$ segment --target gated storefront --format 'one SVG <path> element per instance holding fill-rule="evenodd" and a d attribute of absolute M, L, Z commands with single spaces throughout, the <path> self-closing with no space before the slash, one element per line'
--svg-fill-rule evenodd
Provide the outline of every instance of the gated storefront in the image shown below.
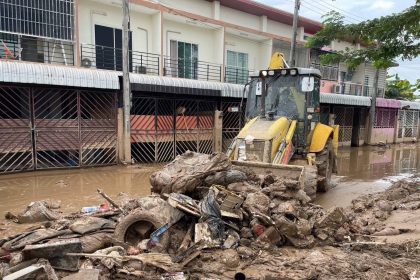
<path fill-rule="evenodd" d="M 213 100 L 203 100 L 160 97 L 141 96 L 134 94 L 132 101 L 131 120 L 131 139 L 132 157 L 135 163 L 158 162 L 166 162 L 172 160 L 176 156 L 183 153 L 188 150 L 196 152 L 207 153 L 213 153 L 213 141 L 214 113 L 217 107 L 217 102 Z"/>
<path fill-rule="evenodd" d="M 225 152 L 233 140 L 239 133 L 245 121 L 244 116 L 245 102 L 242 103 L 242 109 L 240 100 L 222 100 L 221 104 L 220 109 L 223 113 L 222 138 L 222 148 L 223 152 Z"/>
<path fill-rule="evenodd" d="M 79 90 L 72 88 L 42 87 L 20 87 L 0 85 L 0 173 L 28 170 L 38 170 L 50 168 L 62 168 L 105 165 L 113 164 L 117 162 L 116 92 L 105 91 Z"/>
<path fill-rule="evenodd" d="M 376 101 L 376 112 L 374 126 L 372 132 L 372 137 L 371 142 L 373 144 L 381 142 L 386 143 L 395 143 L 395 138 L 397 123 L 397 118 L 398 110 L 400 107 L 400 101 L 391 99 L 377 98 Z"/>
<path fill-rule="evenodd" d="M 331 125 L 334 124 L 340 126 L 339 135 L 339 144 L 342 146 L 360 146 L 364 144 L 367 135 L 367 131 L 366 127 L 368 114 L 368 107 L 370 107 L 370 98 L 366 97 L 360 97 L 338 94 L 321 94 L 321 98 L 320 119 L 322 123 Z"/>
<path fill-rule="evenodd" d="M 398 115 L 398 125 L 397 138 L 397 142 L 409 142 L 417 140 L 418 133 L 419 119 L 419 111 L 413 110 L 399 110 Z"/>

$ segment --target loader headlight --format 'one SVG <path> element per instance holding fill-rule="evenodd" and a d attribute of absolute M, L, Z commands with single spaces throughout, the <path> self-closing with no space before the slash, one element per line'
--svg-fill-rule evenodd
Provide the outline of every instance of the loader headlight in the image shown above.
<path fill-rule="evenodd" d="M 284 76 L 287 75 L 287 70 L 286 69 L 282 69 L 280 72 L 280 74 Z"/>
<path fill-rule="evenodd" d="M 291 69 L 290 71 L 290 75 L 294 76 L 297 75 L 297 70 L 295 69 Z"/>
<path fill-rule="evenodd" d="M 308 120 L 312 120 L 313 116 L 309 114 L 307 117 Z"/>
<path fill-rule="evenodd" d="M 268 71 L 265 70 L 261 71 L 261 75 L 264 77 L 266 77 L 268 73 L 266 72 Z"/>

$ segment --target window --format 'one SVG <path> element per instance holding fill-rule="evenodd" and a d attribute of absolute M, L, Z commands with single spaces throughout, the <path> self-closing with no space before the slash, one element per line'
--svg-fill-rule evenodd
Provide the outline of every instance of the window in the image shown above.
<path fill-rule="evenodd" d="M 170 40 L 170 67 L 172 76 L 177 77 L 193 79 L 197 79 L 198 54 L 198 45 L 174 40 Z"/>
<path fill-rule="evenodd" d="M 10 1 L 0 0 L 0 29 L 9 33 L 29 35 L 64 40 L 73 41 L 73 35 L 74 5 L 74 0 L 39 0 L 35 1 L 29 0 L 16 0 Z"/>
<path fill-rule="evenodd" d="M 370 96 L 369 85 L 369 76 L 365 76 L 364 83 L 364 96 Z"/>
<path fill-rule="evenodd" d="M 95 25 L 95 38 L 96 60 L 96 67 L 99 69 L 104 69 L 122 71 L 122 30 L 99 25 Z M 129 40 L 129 50 L 132 51 L 132 34 L 130 31 Z M 130 51 L 130 72 L 132 67 L 132 54 Z"/>
<path fill-rule="evenodd" d="M 248 68 L 248 54 L 239 52 L 231 51 L 227 50 L 227 59 L 226 76 L 225 80 L 230 83 L 245 84 L 248 80 L 249 73 Z"/>

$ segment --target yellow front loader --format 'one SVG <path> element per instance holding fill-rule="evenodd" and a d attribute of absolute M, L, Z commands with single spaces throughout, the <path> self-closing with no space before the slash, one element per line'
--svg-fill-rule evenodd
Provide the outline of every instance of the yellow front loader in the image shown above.
<path fill-rule="evenodd" d="M 331 175 L 336 169 L 336 158 L 333 146 L 337 144 L 338 134 L 338 127 L 331 127 L 320 123 L 320 83 L 321 75 L 319 70 L 311 68 L 284 68 L 283 54 L 275 53 L 271 60 L 269 69 L 260 71 L 258 76 L 253 77 L 245 87 L 249 87 L 246 106 L 246 116 L 247 122 L 228 149 L 227 154 L 235 164 L 264 169 L 284 177 L 295 177 L 302 183 L 307 194 L 313 198 L 317 191 L 327 191 L 331 184 Z"/>

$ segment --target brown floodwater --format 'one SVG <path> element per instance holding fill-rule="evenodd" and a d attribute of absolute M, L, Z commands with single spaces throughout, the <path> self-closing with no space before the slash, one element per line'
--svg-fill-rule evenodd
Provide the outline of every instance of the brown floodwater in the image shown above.
<path fill-rule="evenodd" d="M 116 166 L 96 168 L 65 170 L 40 171 L 5 175 L 0 175 L 0 237 L 5 236 L 22 229 L 29 227 L 29 225 L 16 225 L 4 219 L 4 212 L 9 211 L 20 214 L 31 201 L 44 200 L 61 201 L 61 209 L 66 213 L 77 211 L 84 206 L 98 205 L 105 202 L 96 192 L 96 188 L 101 188 L 114 199 L 121 191 L 133 196 L 144 196 L 150 193 L 149 177 L 151 173 L 161 167 L 161 165 L 139 165 L 135 166 Z M 315 202 L 327 208 L 333 206 L 346 206 L 350 204 L 351 200 L 362 194 L 377 192 L 386 189 L 392 181 L 420 174 L 420 145 L 410 144 L 392 145 L 386 148 L 378 147 L 340 148 L 338 154 L 338 176 L 334 177 L 337 182 L 336 187 L 318 197 Z"/>
<path fill-rule="evenodd" d="M 97 188 L 101 188 L 106 193 L 114 199 L 121 192 L 134 196 L 147 196 L 150 192 L 149 175 L 160 167 L 160 165 L 138 165 L 136 166 L 116 166 L 82 169 L 41 171 L 4 175 L 0 175 L 0 236 L 6 236 L 18 230 L 27 228 L 30 225 L 15 225 L 10 222 L 5 220 L 4 214 L 7 210 L 13 213 L 21 213 L 31 201 L 44 200 L 61 201 L 61 210 L 67 213 L 78 211 L 84 206 L 95 206 L 107 202 L 96 192 Z"/>
<path fill-rule="evenodd" d="M 353 147 L 340 148 L 338 151 L 338 174 L 335 176 L 336 186 L 324 194 L 319 194 L 314 202 L 326 208 L 337 206 L 346 206 L 350 205 L 352 200 L 361 195 L 378 192 L 386 189 L 395 181 L 416 176 L 420 176 L 420 144 L 405 143 L 403 144 L 390 145 L 386 147 L 373 146 Z"/>

